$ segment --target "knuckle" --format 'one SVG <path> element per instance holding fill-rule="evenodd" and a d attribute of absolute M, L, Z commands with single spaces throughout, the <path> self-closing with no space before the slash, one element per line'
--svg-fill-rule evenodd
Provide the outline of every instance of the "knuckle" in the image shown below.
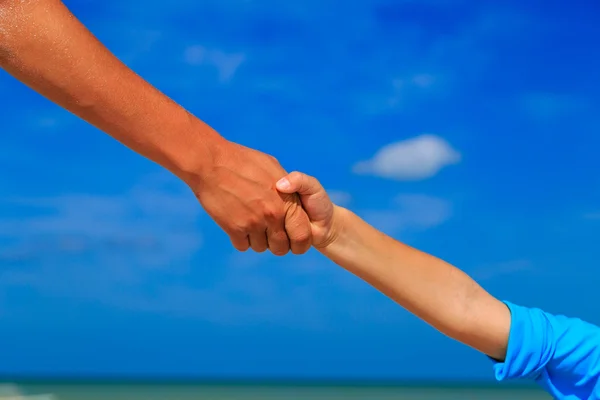
<path fill-rule="evenodd" d="M 263 214 L 265 218 L 271 221 L 277 221 L 282 220 L 285 218 L 285 214 L 284 209 L 280 207 L 269 206 L 264 208 Z"/>
<path fill-rule="evenodd" d="M 301 214 L 302 207 L 297 200 L 296 193 L 291 195 L 287 195 L 284 201 L 285 216 L 286 222 L 290 223 L 295 224 Z"/>
<path fill-rule="evenodd" d="M 290 173 L 289 176 L 290 179 L 296 181 L 300 180 L 302 178 L 302 174 L 301 173 L 297 171 L 294 171 Z"/>
<path fill-rule="evenodd" d="M 263 223 L 263 221 L 258 217 L 254 215 L 249 215 L 242 221 L 238 224 L 240 230 L 245 233 L 249 233 L 249 232 L 257 230 L 262 227 Z"/>
<path fill-rule="evenodd" d="M 293 254 L 296 255 L 301 255 L 305 254 L 308 250 L 308 248 L 294 248 L 292 251 Z"/>
<path fill-rule="evenodd" d="M 249 219 L 247 223 L 248 229 L 252 231 L 258 230 L 263 225 L 261 220 L 258 218 L 254 217 L 254 218 Z"/>
<path fill-rule="evenodd" d="M 232 243 L 233 247 L 237 250 L 241 252 L 245 252 L 249 249 L 249 245 L 247 244 L 245 245 L 240 243 L 234 242 Z"/>
<path fill-rule="evenodd" d="M 283 231 L 278 231 L 280 232 L 273 232 L 269 233 L 269 237 L 268 238 L 269 242 L 273 248 L 278 248 L 285 247 L 289 246 L 289 243 L 287 234 Z"/>
<path fill-rule="evenodd" d="M 246 235 L 248 230 L 247 229 L 244 223 L 240 222 L 239 222 L 231 228 L 228 232 L 231 236 L 235 236 L 239 237 L 244 236 Z"/>
<path fill-rule="evenodd" d="M 305 245 L 311 241 L 312 237 L 311 233 L 307 231 L 303 231 L 296 234 L 291 239 L 294 243 L 298 244 Z"/>
<path fill-rule="evenodd" d="M 304 245 L 302 246 L 294 246 L 292 250 L 293 254 L 298 255 L 305 254 L 310 248 L 310 246 L 308 245 Z"/>
<path fill-rule="evenodd" d="M 293 202 L 288 213 L 287 217 L 288 217 L 287 221 L 294 230 L 310 230 L 310 221 L 308 216 L 303 208 L 300 204 Z"/>
<path fill-rule="evenodd" d="M 270 251 L 272 252 L 272 254 L 279 257 L 286 256 L 289 251 L 289 249 L 282 250 L 278 249 L 274 249 Z"/>
<path fill-rule="evenodd" d="M 276 219 L 281 218 L 284 214 L 283 203 L 280 198 L 276 193 L 272 193 L 271 195 L 264 198 L 256 199 L 252 205 L 252 209 L 254 210 L 255 218 L 260 219 L 260 221 L 264 221 L 266 219 Z"/>
<path fill-rule="evenodd" d="M 287 234 L 283 230 L 278 232 L 274 232 L 270 233 L 268 238 L 269 244 L 269 248 L 274 255 L 279 256 L 283 256 L 287 254 L 290 249 L 290 245 Z"/>

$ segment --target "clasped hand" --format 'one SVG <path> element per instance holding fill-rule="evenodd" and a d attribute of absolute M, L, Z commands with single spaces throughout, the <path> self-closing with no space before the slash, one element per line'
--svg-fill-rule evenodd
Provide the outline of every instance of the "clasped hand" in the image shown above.
<path fill-rule="evenodd" d="M 303 209 L 298 195 L 294 193 L 281 193 L 276 190 L 275 183 L 287 174 L 283 168 L 274 157 L 232 142 L 227 142 L 214 149 L 211 162 L 200 174 L 201 178 L 189 185 L 206 211 L 221 228 L 228 234 L 233 245 L 238 251 L 245 251 L 251 248 L 258 253 L 269 250 L 274 254 L 280 256 L 287 254 L 291 250 L 295 254 L 302 254 L 308 251 L 312 243 L 312 238 L 309 218 Z"/>
<path fill-rule="evenodd" d="M 324 248 L 336 238 L 335 220 L 336 209 L 323 188 L 315 178 L 296 172 L 288 174 L 274 157 L 231 142 L 227 142 L 214 152 L 210 166 L 202 172 L 201 179 L 190 185 L 205 210 L 228 235 L 234 247 L 241 252 L 251 248 L 258 253 L 269 250 L 274 254 L 280 256 L 287 254 L 290 250 L 295 254 L 302 254 L 308 251 L 310 247 Z"/>

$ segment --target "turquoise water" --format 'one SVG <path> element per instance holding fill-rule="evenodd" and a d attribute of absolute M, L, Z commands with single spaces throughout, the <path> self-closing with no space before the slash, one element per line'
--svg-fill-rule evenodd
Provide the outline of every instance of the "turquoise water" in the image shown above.
<path fill-rule="evenodd" d="M 173 384 L 77 383 L 24 383 L 5 385 L 0 388 L 0 399 L 45 400 L 236 400 L 273 400 L 277 399 L 290 400 L 342 400 L 479 400 L 548 400 L 552 398 L 537 388 L 491 387 L 463 386 L 439 387 L 376 386 L 324 385 L 261 385 Z"/>

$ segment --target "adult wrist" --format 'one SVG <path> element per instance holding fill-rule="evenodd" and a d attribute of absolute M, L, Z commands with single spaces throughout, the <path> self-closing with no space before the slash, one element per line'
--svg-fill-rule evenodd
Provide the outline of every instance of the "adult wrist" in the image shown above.
<path fill-rule="evenodd" d="M 191 138 L 188 140 L 182 140 L 178 145 L 171 153 L 170 158 L 172 161 L 172 172 L 181 179 L 193 189 L 197 189 L 210 174 L 217 160 L 222 156 L 230 142 L 220 135 L 212 128 L 202 121 L 190 114 L 190 122 L 187 132 L 181 133 Z"/>

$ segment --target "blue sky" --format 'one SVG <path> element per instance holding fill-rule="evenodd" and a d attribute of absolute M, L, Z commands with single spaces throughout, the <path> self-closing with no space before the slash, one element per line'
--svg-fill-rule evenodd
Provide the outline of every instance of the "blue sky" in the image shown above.
<path fill-rule="evenodd" d="M 308 0 L 301 2 L 254 0 L 107 1 L 70 0 L 66 4 L 116 54 L 134 70 L 228 138 L 275 155 L 286 168 L 316 174 L 340 202 L 396 238 L 441 257 L 467 271 L 498 297 L 599 323 L 597 297 L 600 224 L 600 114 L 600 55 L 598 51 L 600 5 L 592 1 L 552 2 L 417 0 Z M 486 359 L 440 335 L 372 289 L 313 252 L 301 257 L 236 253 L 185 186 L 163 170 L 1 73 L 3 125 L 0 152 L 0 373 L 233 377 L 492 379 Z"/>

